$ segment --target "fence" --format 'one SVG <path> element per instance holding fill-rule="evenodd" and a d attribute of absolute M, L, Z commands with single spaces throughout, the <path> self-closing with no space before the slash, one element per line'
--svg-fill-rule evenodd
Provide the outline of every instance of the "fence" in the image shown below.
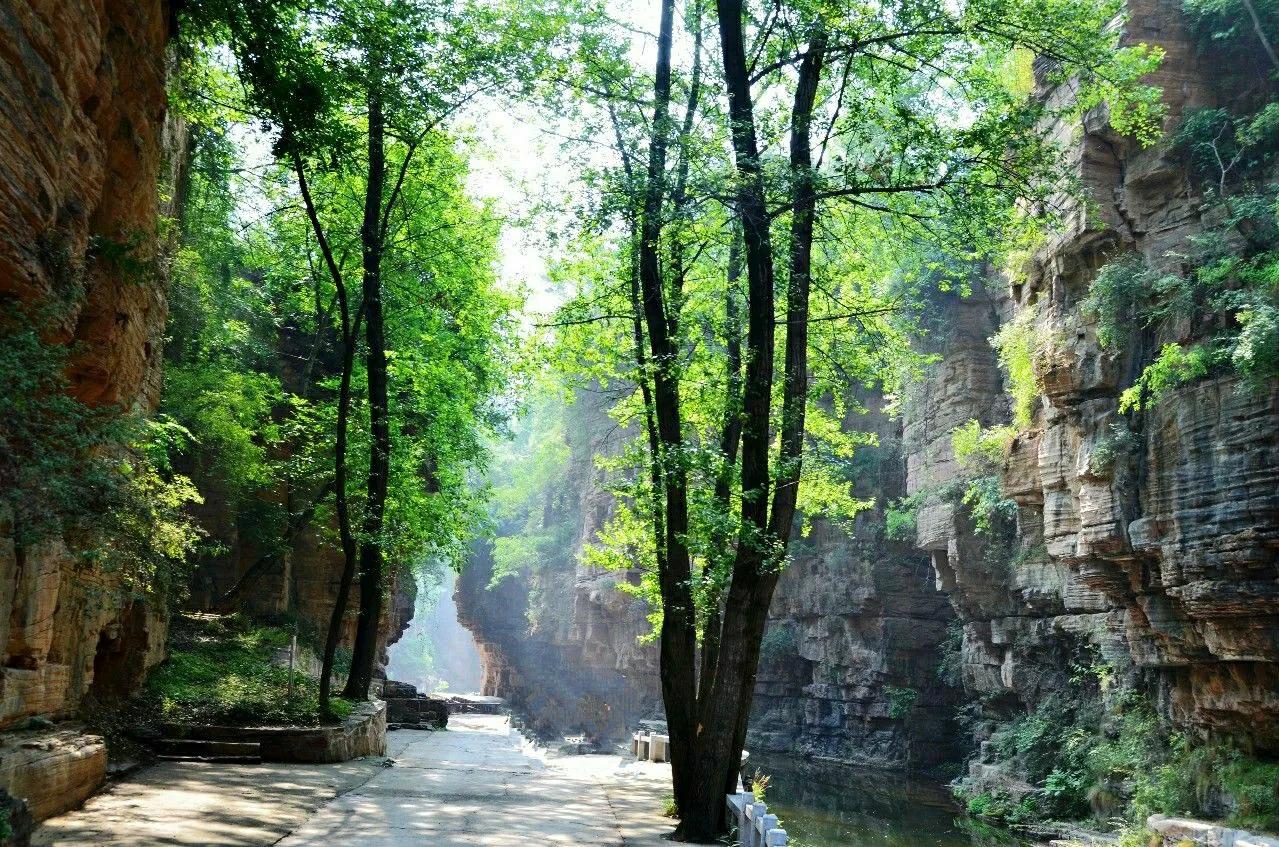
<path fill-rule="evenodd" d="M 632 738 L 631 752 L 638 761 L 669 762 L 669 735 L 645 732 L 634 732 Z"/>
<path fill-rule="evenodd" d="M 738 843 L 743 847 L 786 847 L 788 840 L 786 831 L 780 827 L 777 815 L 769 814 L 765 802 L 755 802 L 754 794 L 750 792 L 726 795 L 728 820 L 736 826 Z"/>

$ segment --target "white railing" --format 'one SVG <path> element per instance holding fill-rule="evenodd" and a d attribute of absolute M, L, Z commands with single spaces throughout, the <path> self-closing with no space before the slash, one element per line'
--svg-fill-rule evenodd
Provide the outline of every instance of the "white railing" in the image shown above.
<path fill-rule="evenodd" d="M 645 732 L 635 732 L 633 735 L 631 749 L 637 761 L 669 762 L 669 735 Z"/>
<path fill-rule="evenodd" d="M 728 821 L 736 827 L 738 843 L 742 847 L 786 847 L 788 840 L 786 831 L 780 827 L 777 816 L 769 813 L 764 802 L 756 802 L 752 791 L 726 795 Z"/>

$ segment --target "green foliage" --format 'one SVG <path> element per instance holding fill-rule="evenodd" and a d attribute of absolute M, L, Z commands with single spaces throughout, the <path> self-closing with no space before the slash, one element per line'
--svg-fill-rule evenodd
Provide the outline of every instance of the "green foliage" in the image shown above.
<path fill-rule="evenodd" d="M 947 622 L 946 635 L 938 645 L 939 657 L 937 669 L 937 675 L 940 680 L 949 686 L 958 687 L 962 685 L 962 664 L 963 626 L 961 619 L 955 618 Z"/>
<path fill-rule="evenodd" d="M 1025 212 L 1071 181 L 1064 158 L 1041 129 L 1051 119 L 1077 120 L 1080 111 L 1108 100 L 1113 126 L 1148 141 L 1159 124 L 1158 91 L 1139 80 L 1159 63 L 1158 50 L 1120 43 L 1112 19 L 1122 11 L 1117 2 L 986 0 L 952 7 L 912 3 L 747 5 L 746 20 L 778 18 L 782 25 L 752 34 L 759 67 L 789 69 L 796 46 L 780 33 L 807 33 L 820 21 L 834 47 L 816 110 L 826 140 L 810 179 L 820 199 L 807 315 L 809 388 L 797 500 L 799 535 L 805 536 L 817 518 L 846 531 L 869 504 L 857 484 L 866 477 L 855 456 L 875 441 L 859 421 L 863 391 L 893 395 L 928 359 L 911 348 L 911 336 L 935 324 L 937 293 L 970 291 L 984 262 L 1011 242 L 1029 247 L 1047 230 L 1045 218 Z M 700 622 L 719 599 L 734 550 L 760 548 L 771 569 L 787 565 L 786 545 L 742 527 L 742 503 L 762 493 L 741 490 L 735 461 L 726 463 L 719 448 L 725 421 L 742 418 L 724 365 L 744 325 L 742 282 L 729 273 L 734 210 L 721 199 L 735 192 L 729 128 L 715 75 L 698 77 L 707 89 L 686 125 L 652 127 L 643 111 L 652 87 L 647 70 L 631 65 L 630 32 L 607 21 L 581 41 L 570 62 L 578 88 L 553 104 L 568 109 L 590 143 L 565 150 L 587 162 L 581 215 L 559 233 L 550 277 L 569 293 L 543 346 L 549 369 L 575 384 L 613 397 L 612 416 L 629 442 L 600 466 L 619 506 L 583 556 L 589 564 L 646 571 L 660 560 L 661 495 L 652 479 L 675 471 L 689 497 L 689 547 Z M 637 171 L 655 131 L 673 142 L 662 188 L 670 193 L 658 249 L 675 358 L 667 365 L 680 394 L 678 446 L 649 452 L 646 399 L 631 387 L 652 380 L 659 364 L 638 358 L 648 344 L 641 317 L 637 336 L 632 288 L 643 187 Z M 764 151 L 787 148 L 789 72 L 767 72 L 755 84 L 781 94 L 756 99 L 754 130 Z M 776 290 L 783 291 L 790 216 L 785 210 L 798 176 L 770 152 L 761 174 L 769 204 L 779 209 L 771 236 L 778 253 Z M 1030 427 L 1037 393 L 1030 361 L 1035 333 L 1005 334 L 1020 425 Z M 1031 54 L 1065 31 L 1091 33 L 1063 48 L 1042 83 L 1078 85 L 1079 100 L 1032 98 Z M 892 539 L 909 538 L 915 502 L 904 500 L 887 508 L 885 532 Z M 692 93 L 692 71 L 684 64 L 674 72 L 675 102 Z M 617 141 L 617 157 L 602 168 L 594 149 L 601 137 Z M 627 589 L 651 603 L 658 597 L 647 572 Z M 783 373 L 786 324 L 779 321 L 772 369 Z M 776 418 L 783 390 L 774 378 L 766 417 Z M 776 444 L 768 466 L 775 482 L 795 467 L 778 468 Z"/>
<path fill-rule="evenodd" d="M 797 636 L 794 627 L 787 625 L 777 625 L 768 627 L 761 642 L 761 660 L 773 663 L 798 655 Z"/>
<path fill-rule="evenodd" d="M 1031 307 L 1018 311 L 1014 318 L 1003 325 L 990 342 L 998 354 L 999 363 L 1005 378 L 1005 387 L 1012 400 L 1014 424 L 1019 431 L 1032 427 L 1039 393 L 1034 366 L 1035 357 L 1044 343 L 1043 334 L 1038 325 L 1037 311 Z"/>
<path fill-rule="evenodd" d="M 316 533 L 322 543 L 336 544 L 333 451 L 341 354 L 337 293 L 293 184 L 290 153 L 298 151 L 347 288 L 359 309 L 360 276 L 359 241 L 365 191 L 365 95 L 377 71 L 370 56 L 382 58 L 396 83 L 386 87 L 388 192 L 398 201 L 384 216 L 386 251 L 381 265 L 390 398 L 390 475 L 381 532 L 374 540 L 388 560 L 414 568 L 460 567 L 488 522 L 482 476 L 492 435 L 503 428 L 513 367 L 515 297 L 499 289 L 495 273 L 500 222 L 489 206 L 470 197 L 467 147 L 434 122 L 477 89 L 493 83 L 500 65 L 522 66 L 536 57 L 503 52 L 516 40 L 543 39 L 547 32 L 474 30 L 497 20 L 476 6 L 432 24 L 427 3 L 343 1 L 323 10 L 301 3 L 252 0 L 208 0 L 184 5 L 177 104 L 194 126 L 191 177 L 181 221 L 182 245 L 175 260 L 164 409 L 194 436 L 181 452 L 182 466 L 231 502 L 240 536 L 270 555 L 298 532 Z M 355 349 L 346 495 L 355 528 L 362 526 L 371 440 L 363 348 Z M 236 148 L 246 139 L 269 143 L 278 161 L 264 166 Z M 246 113 L 268 114 L 270 121 L 246 123 Z"/>
<path fill-rule="evenodd" d="M 891 685 L 885 685 L 883 690 L 888 702 L 888 717 L 895 719 L 900 719 L 909 715 L 913 709 L 920 695 L 918 690 L 907 687 L 899 687 Z"/>
<path fill-rule="evenodd" d="M 1225 109 L 1201 109 L 1189 112 L 1173 137 L 1173 144 L 1189 158 L 1193 175 L 1209 184 L 1219 195 L 1224 196 L 1231 184 L 1258 177 L 1273 160 L 1279 148 L 1276 132 L 1279 128 L 1279 103 L 1271 102 L 1253 114 L 1235 117 Z"/>
<path fill-rule="evenodd" d="M 1138 442 L 1131 429 L 1124 422 L 1116 422 L 1111 424 L 1105 434 L 1095 442 L 1088 458 L 1088 471 L 1095 475 L 1108 475 L 1113 472 L 1118 461 L 1137 448 Z"/>
<path fill-rule="evenodd" d="M 977 533 L 989 537 L 995 535 L 1000 522 L 1010 522 L 1015 520 L 1017 516 L 1016 502 L 1003 496 L 1001 478 L 992 474 L 969 479 L 964 490 L 962 501 L 969 509 Z"/>
<path fill-rule="evenodd" d="M 217 479 L 224 491 L 236 502 L 273 483 L 280 471 L 270 457 L 270 449 L 281 445 L 284 430 L 272 417 L 283 401 L 278 378 L 215 363 L 178 361 L 171 364 L 166 373 L 164 408 L 185 426 L 204 461 L 202 470 Z"/>
<path fill-rule="evenodd" d="M 999 473 L 1009 445 L 1016 436 L 1016 430 L 1009 425 L 983 429 L 977 420 L 973 419 L 952 431 L 952 450 L 963 473 L 951 486 L 961 502 L 967 506 L 977 532 L 992 539 L 1001 527 L 1015 520 L 1017 516 L 1017 507 L 1014 501 L 1003 496 Z"/>
<path fill-rule="evenodd" d="M 918 502 L 910 497 L 897 499 L 885 509 L 885 536 L 891 540 L 901 542 L 912 542 L 916 538 L 918 509 Z"/>
<path fill-rule="evenodd" d="M 1084 308 L 1098 317 L 1099 339 L 1111 350 L 1126 344 L 1133 331 L 1172 320 L 1198 320 L 1200 341 L 1167 343 L 1134 383 L 1121 394 L 1121 409 L 1136 410 L 1154 403 L 1178 386 L 1229 368 L 1254 384 L 1279 374 L 1279 263 L 1279 234 L 1274 225 L 1275 197 L 1247 195 L 1214 202 L 1222 215 L 1223 224 L 1191 239 L 1188 256 L 1169 256 L 1189 263 L 1190 271 L 1184 275 L 1155 272 L 1140 257 L 1126 256 L 1105 266 L 1094 283 Z"/>
<path fill-rule="evenodd" d="M 1146 367 L 1135 384 L 1122 392 L 1120 399 L 1120 412 L 1139 410 L 1157 402 L 1174 389 L 1189 382 L 1204 377 L 1221 358 L 1221 352 L 1206 344 L 1184 347 L 1178 344 L 1168 344 L 1163 347 L 1155 361 Z"/>
<path fill-rule="evenodd" d="M 1186 278 L 1151 268 L 1139 254 L 1128 253 L 1102 267 L 1095 279 L 1083 304 L 1083 311 L 1096 319 L 1098 339 L 1106 350 L 1117 351 L 1127 343 L 1134 333 L 1163 319 L 1187 314 L 1194 307 L 1194 292 Z"/>
<path fill-rule="evenodd" d="M 174 621 L 169 658 L 149 676 L 143 696 L 154 702 L 154 718 L 165 723 L 217 725 L 222 724 L 254 726 L 281 724 L 313 725 L 319 722 L 317 681 L 297 671 L 293 675 L 293 698 L 288 697 L 290 677 L 287 665 L 276 661 L 278 652 L 289 647 L 291 633 L 282 629 L 259 625 L 240 617 L 204 618 L 180 616 Z M 332 713 L 339 719 L 349 715 L 353 704 L 334 700 Z"/>
<path fill-rule="evenodd" d="M 962 468 L 969 471 L 979 471 L 1001 465 L 1009 446 L 1016 436 L 1016 430 L 1010 426 L 998 426 L 990 428 L 983 428 L 976 419 L 971 419 L 951 433 L 953 454 Z"/>
<path fill-rule="evenodd" d="M 7 511 L 15 543 L 28 548 L 58 534 L 85 563 L 99 572 L 119 574 L 124 592 L 166 600 L 182 593 L 184 563 L 201 536 L 184 507 L 201 499 L 187 478 L 174 472 L 169 458 L 190 435 L 169 420 L 150 421 L 112 406 L 92 407 L 73 397 L 67 378 L 73 350 L 41 340 L 25 310 L 16 306 L 0 322 L 0 505 Z"/>
<path fill-rule="evenodd" d="M 1016 800 L 1004 791 L 980 792 L 966 800 L 965 809 L 968 815 L 1002 822 L 1012 826 L 1032 820 L 1037 816 L 1039 811 L 1033 795 L 1027 795 Z"/>
<path fill-rule="evenodd" d="M 1276 68 L 1268 56 L 1257 30 L 1258 25 L 1273 50 L 1279 43 L 1279 5 L 1273 0 L 1183 0 L 1182 5 L 1205 60 L 1217 68 L 1223 91 L 1245 91 L 1258 86 L 1262 81 L 1275 78 Z M 1250 12 L 1257 13 L 1256 25 Z"/>
<path fill-rule="evenodd" d="M 1133 692 L 1113 693 L 1112 670 L 1096 658 L 1091 665 L 1078 667 L 1073 684 L 1079 688 L 1070 695 L 1056 694 L 1043 699 L 1034 709 L 1002 727 L 990 741 L 997 760 L 1011 765 L 1036 787 L 1034 819 L 1120 818 L 1130 827 L 1140 826 L 1151 813 L 1215 818 L 1224 811 L 1230 825 L 1272 830 L 1279 821 L 1279 764 L 1259 761 L 1222 744 L 1195 744 L 1163 723 L 1147 700 Z M 979 802 L 972 813 L 1008 819 L 1009 807 L 990 799 Z"/>

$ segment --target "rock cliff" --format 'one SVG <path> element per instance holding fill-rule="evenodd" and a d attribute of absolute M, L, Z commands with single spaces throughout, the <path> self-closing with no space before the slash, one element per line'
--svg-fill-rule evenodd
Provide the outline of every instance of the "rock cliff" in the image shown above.
<path fill-rule="evenodd" d="M 948 433 L 970 418 L 988 426 L 1008 420 L 996 353 L 982 340 L 1015 316 L 1030 314 L 1038 344 L 1033 365 L 1038 389 L 1031 425 L 1014 438 L 999 474 L 1002 492 L 1015 502 L 1017 515 L 1009 548 L 991 555 L 996 543 L 976 533 L 966 509 L 934 498 L 920 508 L 917 545 L 931 554 L 938 581 L 963 620 L 962 672 L 965 688 L 996 718 L 1034 708 L 1046 695 L 1071 689 L 1070 668 L 1090 649 L 1138 689 L 1153 694 L 1166 718 L 1203 736 L 1227 736 L 1256 751 L 1279 751 L 1279 461 L 1279 386 L 1247 386 L 1236 376 L 1222 376 L 1191 382 L 1141 412 L 1120 414 L 1120 395 L 1163 344 L 1193 338 L 1193 328 L 1168 322 L 1156 325 L 1118 352 L 1099 343 L 1096 318 L 1082 303 L 1104 262 L 1132 250 L 1157 267 L 1208 227 L 1206 200 L 1194 184 L 1185 158 L 1167 139 L 1145 150 L 1113 133 L 1100 110 L 1085 116 L 1083 131 L 1062 126 L 1060 137 L 1072 139 L 1073 164 L 1091 202 L 1076 203 L 1066 226 L 1036 252 L 1024 278 L 991 281 L 987 291 L 956 310 L 943 356 L 905 416 L 910 492 L 933 490 L 961 477 Z M 1167 131 L 1176 128 L 1187 110 L 1224 103 L 1231 93 L 1214 90 L 1176 4 L 1130 3 L 1129 36 L 1163 47 L 1166 59 L 1153 81 L 1163 88 Z M 1040 94 L 1050 100 L 1070 95 L 1053 89 Z"/>
<path fill-rule="evenodd" d="M 35 329 L 42 344 L 71 351 L 66 371 L 71 395 L 89 407 L 148 413 L 157 403 L 166 305 L 161 274 L 131 274 L 125 265 L 153 263 L 161 252 L 159 219 L 173 210 L 161 202 L 158 186 L 180 184 L 185 132 L 167 113 L 165 46 L 170 35 L 169 5 L 162 0 L 34 0 L 0 4 L 0 308 L 6 317 L 42 315 Z M 0 730 L 34 717 L 70 718 L 88 697 L 126 694 L 164 654 L 165 612 L 140 599 L 118 573 L 87 565 L 57 532 L 27 544 L 16 526 L 14 511 L 0 511 Z M 28 800 L 36 818 L 74 807 L 100 784 L 106 760 L 102 739 L 65 730 L 43 736 L 28 731 L 5 742 L 0 785 Z M 30 461 L 28 455 L 6 455 L 4 463 Z"/>
<path fill-rule="evenodd" d="M 73 395 L 89 405 L 148 411 L 158 399 L 160 349 L 167 307 L 159 280 L 131 278 L 111 256 L 110 245 L 126 245 L 147 256 L 155 255 L 161 209 L 157 187 L 170 164 L 180 162 L 180 129 L 166 121 L 165 48 L 170 26 L 167 4 L 158 0 L 76 0 L 72 3 L 35 1 L 0 8 L 0 174 L 0 297 L 12 308 L 35 310 L 56 298 L 67 302 L 54 323 L 40 328 L 44 343 L 71 345 L 70 384 Z M 164 619 L 121 587 L 117 577 L 78 567 L 60 538 L 45 539 L 30 549 L 14 541 L 11 517 L 0 516 L 0 642 L 5 646 L 0 678 L 0 728 L 31 715 L 69 715 L 95 683 L 125 687 L 163 655 Z"/>
<path fill-rule="evenodd" d="M 474 636 L 482 663 L 482 694 L 503 697 L 527 716 L 532 730 L 546 738 L 583 733 L 600 740 L 622 738 L 640 718 L 659 716 L 661 711 L 655 646 L 638 641 L 650 629 L 643 601 L 618 591 L 619 582 L 639 580 L 636 573 L 603 570 L 579 562 L 579 551 L 605 523 L 612 511 L 612 496 L 600 487 L 594 460 L 613 449 L 618 435 L 599 398 L 584 392 L 570 412 L 572 419 L 566 429 L 570 452 L 565 475 L 548 486 L 547 508 L 538 521 L 557 530 L 568 542 L 555 546 L 532 565 L 491 585 L 494 568 L 492 544 L 482 542 L 456 583 L 455 597 L 459 620 Z"/>
<path fill-rule="evenodd" d="M 954 615 L 945 595 L 935 587 L 927 556 L 906 543 L 885 537 L 885 506 L 906 492 L 899 426 L 871 402 L 868 411 L 848 423 L 857 430 L 877 433 L 878 445 L 861 449 L 857 464 L 863 473 L 855 492 L 858 497 L 875 500 L 876 507 L 858 514 L 851 534 L 818 522 L 809 537 L 792 541 L 792 562 L 779 580 L 764 641 L 748 742 L 749 749 L 793 752 L 851 764 L 908 769 L 927 769 L 956 756 L 952 719 L 959 691 L 939 675 L 940 649 Z"/>
<path fill-rule="evenodd" d="M 1250 386 L 1230 375 L 1194 380 L 1141 412 L 1120 414 L 1120 397 L 1163 344 L 1194 337 L 1186 322 L 1155 325 L 1119 352 L 1102 347 L 1095 317 L 1082 304 L 1102 265 L 1122 252 L 1135 252 L 1157 265 L 1206 228 L 1211 215 L 1184 159 L 1168 138 L 1146 149 L 1112 132 L 1104 107 L 1054 129 L 1084 190 L 1059 230 L 1035 251 L 1026 272 L 1010 276 L 988 269 L 970 296 L 941 295 L 939 328 L 924 342 L 940 359 L 909 392 L 898 419 L 873 412 L 855 425 L 880 434 L 875 460 L 863 464 L 859 493 L 878 502 L 859 518 L 853 536 L 822 525 L 796 544 L 770 614 L 749 745 L 885 767 L 926 767 L 976 751 L 993 728 L 1061 693 L 1073 691 L 1081 664 L 1103 663 L 1127 685 L 1150 695 L 1165 718 L 1201 737 L 1225 736 L 1263 754 L 1279 747 L 1279 385 Z M 628 679 L 616 698 L 654 697 L 653 654 L 623 642 L 644 629 L 641 609 L 608 594 L 607 580 L 564 557 L 486 594 L 491 558 L 482 550 L 459 590 L 459 602 L 485 656 L 486 690 L 533 704 L 561 684 L 566 665 Z M 1035 337 L 1033 413 L 993 471 L 1012 514 L 985 533 L 977 532 L 970 509 L 954 491 L 967 474 L 953 451 L 953 431 L 974 419 L 986 427 L 1012 419 L 1007 379 L 989 339 L 1014 320 L 1029 325 Z M 1225 103 L 1238 92 L 1218 91 L 1176 2 L 1133 0 L 1125 37 L 1158 45 L 1166 56 L 1152 82 L 1162 87 L 1169 134 L 1189 110 Z M 885 540 L 885 505 L 909 494 L 917 505 L 914 544 Z M 607 509 L 581 467 L 563 483 L 596 509 Z M 1038 95 L 1061 106 L 1073 92 L 1042 87 Z M 586 515 L 578 524 L 577 547 L 600 524 Z M 555 651 L 558 664 L 528 654 Z M 547 630 L 527 622 L 555 619 Z"/>

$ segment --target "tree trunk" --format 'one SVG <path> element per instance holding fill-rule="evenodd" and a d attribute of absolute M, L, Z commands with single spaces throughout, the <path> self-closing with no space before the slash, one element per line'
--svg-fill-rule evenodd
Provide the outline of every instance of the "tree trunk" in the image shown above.
<path fill-rule="evenodd" d="M 698 770 L 692 805 L 681 826 L 688 840 L 708 841 L 726 830 L 723 795 L 735 786 L 758 667 L 761 640 L 789 534 L 798 488 L 807 386 L 806 331 L 813 216 L 809 128 L 825 47 L 825 35 L 819 28 L 802 63 L 792 116 L 792 176 L 800 178 L 794 189 L 790 277 L 788 287 L 786 360 L 779 472 L 770 518 L 768 459 L 774 343 L 774 268 L 743 38 L 741 0 L 717 0 L 736 167 L 739 175 L 739 202 L 747 260 L 749 303 L 748 343 L 742 447 L 742 527 L 721 632 L 718 661 L 699 718 Z"/>
<path fill-rule="evenodd" d="M 367 481 L 367 499 L 359 546 L 360 580 L 360 607 L 350 673 L 342 696 L 358 700 L 367 699 L 377 657 L 377 645 L 382 606 L 384 567 L 382 541 L 383 518 L 388 487 L 390 450 L 387 372 L 381 280 L 383 194 L 385 181 L 384 120 L 380 95 L 374 87 L 369 96 L 368 136 L 368 174 L 361 238 L 363 262 L 362 288 L 366 335 L 366 364 L 371 437 L 369 471 Z M 375 60 L 369 64 L 377 76 Z"/>
<path fill-rule="evenodd" d="M 328 716 L 333 672 L 337 649 L 355 575 L 357 554 L 356 543 L 352 533 L 347 493 L 347 479 L 346 458 L 351 397 L 351 382 L 355 352 L 355 339 L 351 326 L 344 284 L 341 289 L 344 347 L 339 389 L 335 444 L 335 497 L 340 539 L 344 557 L 344 565 L 326 635 L 320 681 L 320 709 L 322 716 Z"/>
<path fill-rule="evenodd" d="M 682 446 L 682 426 L 675 345 L 669 331 L 667 306 L 659 259 L 668 139 L 674 0 L 663 0 L 655 77 L 655 103 L 640 232 L 639 255 L 640 285 L 653 369 L 653 400 L 660 450 L 657 460 L 661 474 L 666 523 L 664 545 L 665 567 L 659 570 L 659 585 L 664 613 L 659 642 L 660 679 L 670 738 L 674 796 L 679 809 L 686 808 L 691 784 L 696 725 L 695 615 L 691 587 L 691 563 L 685 540 L 688 530 L 688 504 Z"/>
<path fill-rule="evenodd" d="M 715 501 L 726 515 L 731 506 L 732 478 L 739 451 L 742 424 L 741 405 L 741 362 L 742 358 L 738 290 L 740 285 L 742 247 L 740 229 L 735 223 L 729 251 L 725 315 L 726 323 L 725 407 L 719 448 L 724 466 L 715 485 Z M 722 597 L 710 597 L 710 607 L 702 638 L 699 698 L 699 712 L 704 707 L 719 655 L 720 632 L 722 624 Z M 707 571 L 713 571 L 731 566 L 732 554 L 730 533 L 722 532 L 714 538 L 713 549 L 722 551 L 722 557 L 707 564 Z M 703 579 L 718 579 L 714 573 L 703 573 Z"/>
<path fill-rule="evenodd" d="M 344 562 L 337 595 L 327 631 L 321 672 L 319 702 L 321 716 L 328 717 L 333 668 L 344 619 L 356 570 L 357 550 L 352 530 L 347 493 L 347 451 L 349 416 L 351 401 L 350 387 L 355 353 L 357 320 L 353 323 L 347 290 L 310 192 L 302 157 L 294 150 L 292 160 L 307 214 L 335 288 L 340 312 L 343 360 L 339 391 L 334 451 L 335 463 L 334 485 L 336 510 Z"/>
<path fill-rule="evenodd" d="M 791 535 L 801 475 L 808 379 L 807 366 L 808 314 L 816 205 L 811 146 L 811 120 L 827 45 L 827 35 L 819 22 L 800 67 L 792 113 L 790 156 L 792 196 L 786 319 L 786 354 L 781 431 L 777 475 L 769 521 L 768 538 L 775 545 L 779 559 L 784 555 Z M 760 646 L 778 576 L 778 561 L 768 562 L 767 571 L 757 589 L 760 596 L 749 610 L 743 631 L 750 640 L 746 650 L 751 671 L 738 681 L 737 714 L 726 782 L 731 782 L 740 769 L 741 752 L 744 747 L 759 660 Z"/>

